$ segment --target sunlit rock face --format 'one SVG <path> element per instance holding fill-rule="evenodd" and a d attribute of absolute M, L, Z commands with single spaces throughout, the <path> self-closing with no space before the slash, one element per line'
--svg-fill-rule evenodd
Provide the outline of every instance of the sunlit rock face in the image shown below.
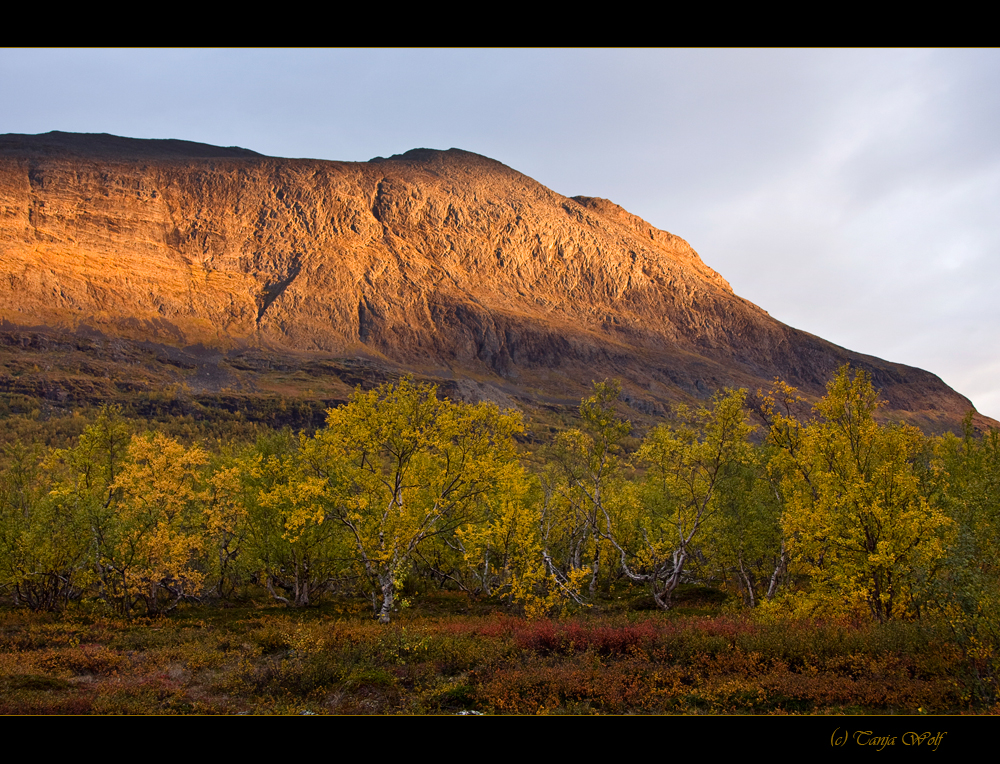
<path fill-rule="evenodd" d="M 725 386 L 765 387 L 778 376 L 810 395 L 820 395 L 833 372 L 845 362 L 869 370 L 894 411 L 930 430 L 955 427 L 972 404 L 927 372 L 851 352 L 784 325 L 742 298 L 683 239 L 654 227 L 605 199 L 562 196 L 497 161 L 460 150 L 418 150 L 360 163 L 268 158 L 244 149 L 98 135 L 0 135 L 0 318 L 5 325 L 93 333 L 180 347 L 200 345 L 230 352 L 250 346 L 269 353 L 309 353 L 374 360 L 443 377 L 480 379 L 522 395 L 576 395 L 594 379 L 622 377 L 631 405 L 657 411 L 674 399 L 703 398 Z"/>

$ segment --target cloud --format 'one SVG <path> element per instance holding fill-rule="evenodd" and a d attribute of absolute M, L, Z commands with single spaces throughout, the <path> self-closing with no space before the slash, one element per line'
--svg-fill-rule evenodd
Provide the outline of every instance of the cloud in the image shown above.
<path fill-rule="evenodd" d="M 858 351 L 929 369 L 967 395 L 987 414 L 1000 419 L 995 336 L 1000 317 L 993 292 L 1000 276 L 998 204 L 1000 192 L 1000 53 L 994 50 L 175 50 L 22 50 L 0 50 L 0 132 L 79 131 L 239 145 L 267 154 L 357 161 L 418 147 L 457 147 L 491 156 L 562 193 L 604 196 L 687 240 L 742 294 L 781 320 Z"/>

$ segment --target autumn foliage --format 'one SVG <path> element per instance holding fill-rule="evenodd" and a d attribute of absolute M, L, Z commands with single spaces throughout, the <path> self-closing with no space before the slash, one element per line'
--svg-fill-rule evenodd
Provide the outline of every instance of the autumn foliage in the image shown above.
<path fill-rule="evenodd" d="M 24 610 L 0 612 L 0 713 L 200 713 L 329 713 L 656 714 L 952 713 L 991 708 L 974 702 L 973 683 L 962 656 L 945 631 L 907 623 L 854 625 L 836 621 L 759 622 L 740 616 L 673 618 L 657 611 L 641 617 L 577 617 L 560 620 L 527 620 L 497 613 L 454 616 L 405 615 L 387 627 L 337 604 L 316 609 L 240 608 L 184 612 L 170 619 L 57 618 Z M 467 595 L 437 595 L 428 599 L 439 605 L 461 605 Z"/>
<path fill-rule="evenodd" d="M 0 474 L 0 589 L 12 604 L 38 611 L 65 611 L 75 603 L 126 618 L 164 615 L 183 605 L 262 596 L 299 609 L 333 597 L 359 598 L 384 625 L 429 590 L 460 592 L 522 618 L 511 637 L 535 651 L 582 651 L 598 655 L 640 652 L 651 638 L 641 627 L 571 633 L 545 619 L 604 608 L 621 599 L 672 611 L 678 591 L 695 584 L 727 597 L 727 611 L 751 610 L 762 623 L 805 618 L 941 625 L 976 676 L 982 698 L 997 691 L 996 651 L 1000 646 L 997 553 L 1000 461 L 997 435 L 929 438 L 910 426 L 880 419 L 880 399 L 866 373 L 843 368 L 813 407 L 780 380 L 767 392 L 723 391 L 701 406 L 681 407 L 639 439 L 619 410 L 620 384 L 602 381 L 581 404 L 577 424 L 530 451 L 517 443 L 525 428 L 520 415 L 489 404 L 454 403 L 410 379 L 356 393 L 313 434 L 267 433 L 246 444 L 184 443 L 161 432 L 136 432 L 115 407 L 106 407 L 68 448 L 7 445 Z M 496 708 L 524 711 L 523 701 L 497 701 Z M 501 697 L 501 676 L 496 673 L 487 683 Z M 775 683 L 787 682 L 775 664 L 768 669 Z M 624 678 L 607 695 L 630 693 Z M 523 690 L 544 706 L 542 691 Z"/>

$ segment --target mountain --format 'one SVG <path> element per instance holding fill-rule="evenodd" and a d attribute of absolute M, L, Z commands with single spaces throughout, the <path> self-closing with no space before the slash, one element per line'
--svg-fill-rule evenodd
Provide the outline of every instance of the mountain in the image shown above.
<path fill-rule="evenodd" d="M 466 151 L 418 149 L 361 163 L 266 157 L 247 150 L 172 140 L 145 140 L 52 132 L 44 135 L 0 135 L 0 329 L 9 348 L 38 333 L 97 358 L 110 340 L 180 367 L 203 369 L 184 378 L 196 391 L 261 389 L 260 369 L 366 369 L 388 374 L 410 370 L 476 396 L 577 402 L 594 378 L 621 377 L 629 405 L 641 413 L 659 414 L 670 401 L 707 397 L 722 386 L 763 387 L 779 377 L 811 396 L 821 395 L 833 372 L 844 363 L 868 370 L 894 413 L 931 431 L 955 429 L 972 404 L 929 372 L 860 355 L 780 323 L 743 298 L 682 239 L 655 227 L 604 198 L 564 197 L 499 162 Z"/>

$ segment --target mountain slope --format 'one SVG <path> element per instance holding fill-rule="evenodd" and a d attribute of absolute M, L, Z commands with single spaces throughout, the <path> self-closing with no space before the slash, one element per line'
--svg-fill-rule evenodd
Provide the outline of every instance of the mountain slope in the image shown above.
<path fill-rule="evenodd" d="M 234 355 L 254 347 L 263 352 L 371 359 L 438 377 L 475 377 L 517 394 L 577 396 L 593 378 L 623 377 L 632 402 L 641 409 L 735 385 L 756 388 L 779 378 L 818 396 L 835 369 L 846 362 L 868 369 L 893 410 L 930 430 L 955 427 L 972 405 L 930 373 L 856 354 L 784 325 L 742 298 L 681 239 L 656 228 L 605 199 L 562 196 L 498 162 L 465 151 L 417 149 L 392 158 L 356 163 L 268 158 L 240 148 L 50 132 L 40 136 L 0 135 L 0 318 L 10 327 L 43 326 L 66 332 L 90 332 L 184 348 L 198 343 Z"/>

